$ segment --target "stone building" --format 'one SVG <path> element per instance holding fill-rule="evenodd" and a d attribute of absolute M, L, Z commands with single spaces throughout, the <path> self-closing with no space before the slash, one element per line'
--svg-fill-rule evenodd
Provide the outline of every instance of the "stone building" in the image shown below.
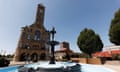
<path fill-rule="evenodd" d="M 33 61 L 41 60 L 45 60 L 49 59 L 49 53 L 48 55 L 49 51 L 49 47 L 47 43 L 50 39 L 50 35 L 49 33 L 44 26 L 44 21 L 45 7 L 41 4 L 39 4 L 37 8 L 36 20 L 35 21 L 32 25 L 28 26 L 22 27 L 21 33 L 18 43 L 16 50 L 15 56 L 14 57 L 14 61 L 24 61 L 28 59 L 29 58 Z"/>
<path fill-rule="evenodd" d="M 67 42 L 64 42 L 60 43 L 60 49 L 56 51 L 55 52 L 55 56 L 56 60 L 62 60 L 68 58 L 72 57 L 70 56 L 74 53 L 71 49 L 70 51 L 69 43 Z"/>

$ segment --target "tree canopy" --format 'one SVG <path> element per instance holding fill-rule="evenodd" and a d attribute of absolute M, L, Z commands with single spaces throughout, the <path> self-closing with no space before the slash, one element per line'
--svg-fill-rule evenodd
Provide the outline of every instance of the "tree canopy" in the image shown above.
<path fill-rule="evenodd" d="M 77 44 L 81 51 L 87 54 L 91 57 L 91 54 L 102 50 L 103 46 L 103 44 L 98 34 L 94 34 L 96 33 L 91 29 L 89 29 L 85 28 L 84 30 L 80 32 L 80 36 L 79 34 L 77 41 Z"/>
<path fill-rule="evenodd" d="M 118 10 L 115 14 L 113 19 L 112 19 L 109 32 L 109 37 L 111 38 L 109 38 L 111 42 L 115 44 L 116 45 L 120 45 L 120 9 L 118 9 Z"/>

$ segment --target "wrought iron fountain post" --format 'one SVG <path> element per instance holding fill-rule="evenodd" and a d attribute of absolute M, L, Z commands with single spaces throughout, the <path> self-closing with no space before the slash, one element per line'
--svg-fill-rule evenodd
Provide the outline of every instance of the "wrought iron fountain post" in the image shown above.
<path fill-rule="evenodd" d="M 50 60 L 49 64 L 55 64 L 55 60 L 54 51 L 55 45 L 58 45 L 59 43 L 59 42 L 54 40 L 54 36 L 56 32 L 54 26 L 50 32 L 51 37 L 52 39 L 49 43 L 51 47 L 51 49 Z"/>

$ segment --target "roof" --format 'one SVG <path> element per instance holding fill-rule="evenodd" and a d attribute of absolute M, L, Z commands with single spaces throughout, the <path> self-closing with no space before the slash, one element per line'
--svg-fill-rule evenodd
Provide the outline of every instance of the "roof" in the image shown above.
<path fill-rule="evenodd" d="M 120 50 L 112 50 L 111 53 L 114 54 L 120 54 Z"/>
<path fill-rule="evenodd" d="M 112 57 L 112 55 L 107 51 L 103 52 L 97 52 L 93 54 L 92 55 L 92 56 L 99 57 Z"/>
<path fill-rule="evenodd" d="M 54 52 L 73 52 L 73 51 L 66 48 L 59 48 L 61 49 Z"/>
<path fill-rule="evenodd" d="M 103 57 L 112 57 L 113 54 L 120 54 L 120 50 L 111 50 L 113 51 L 109 51 L 97 52 L 93 54 L 92 55 L 92 56 Z"/>

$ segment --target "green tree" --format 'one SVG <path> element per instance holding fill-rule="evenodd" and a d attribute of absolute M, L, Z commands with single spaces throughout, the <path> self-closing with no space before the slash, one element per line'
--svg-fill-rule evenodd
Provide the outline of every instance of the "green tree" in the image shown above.
<path fill-rule="evenodd" d="M 91 29 L 88 29 L 86 28 L 82 31 L 81 31 L 79 36 L 78 37 L 77 44 L 81 51 L 89 55 L 90 58 L 91 56 L 91 54 L 102 50 L 103 46 L 103 44 L 98 34 L 94 34 L 96 33 Z"/>
<path fill-rule="evenodd" d="M 115 14 L 113 19 L 112 19 L 110 28 L 109 33 L 109 37 L 111 38 L 109 38 L 111 42 L 115 44 L 116 45 L 120 45 L 120 8 Z"/>

